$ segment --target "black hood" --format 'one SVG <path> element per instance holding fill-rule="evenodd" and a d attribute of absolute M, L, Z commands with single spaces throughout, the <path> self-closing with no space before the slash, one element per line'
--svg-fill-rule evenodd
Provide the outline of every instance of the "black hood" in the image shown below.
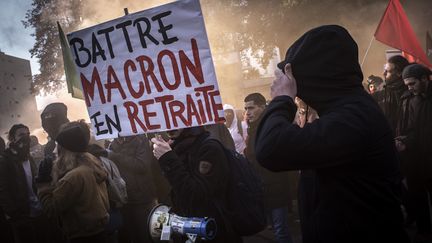
<path fill-rule="evenodd" d="M 312 29 L 299 38 L 288 50 L 286 54 L 285 60 L 277 65 L 282 71 L 286 63 L 291 63 L 293 74 L 297 82 L 297 96 L 314 108 L 319 112 L 321 112 L 336 102 L 340 102 L 341 98 L 358 93 L 365 93 L 364 89 L 362 85 L 363 75 L 358 60 L 358 46 L 345 28 L 335 25 L 327 25 Z"/>

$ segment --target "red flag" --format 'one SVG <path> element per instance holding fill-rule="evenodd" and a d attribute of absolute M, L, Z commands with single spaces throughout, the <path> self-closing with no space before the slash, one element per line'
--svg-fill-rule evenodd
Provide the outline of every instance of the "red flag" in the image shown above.
<path fill-rule="evenodd" d="M 430 62 L 432 62 L 432 39 L 428 31 L 426 33 L 426 52 Z"/>
<path fill-rule="evenodd" d="M 409 55 L 413 56 L 417 62 L 423 64 L 432 68 L 432 65 L 429 61 L 426 55 L 417 39 L 415 34 L 403 9 L 403 8 L 398 0 L 390 0 L 390 1 L 378 26 L 374 35 L 376 39 L 380 41 L 385 44 L 398 49 Z"/>

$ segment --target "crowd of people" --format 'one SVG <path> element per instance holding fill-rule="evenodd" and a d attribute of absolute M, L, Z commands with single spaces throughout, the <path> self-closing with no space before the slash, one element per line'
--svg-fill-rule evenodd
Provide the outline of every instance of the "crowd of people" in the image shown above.
<path fill-rule="evenodd" d="M 274 242 L 287 243 L 295 242 L 290 215 L 299 215 L 302 243 L 371 242 L 432 242 L 432 226 L 430 212 L 430 200 L 432 185 L 432 100 L 431 70 L 422 65 L 408 62 L 403 56 L 393 56 L 386 62 L 383 78 L 371 75 L 363 86 L 363 74 L 359 65 L 357 44 L 342 26 L 330 25 L 312 29 L 299 38 L 287 51 L 285 58 L 277 67 L 268 102 L 261 93 L 252 93 L 244 97 L 244 110 L 228 104 L 223 105 L 226 123 L 174 130 L 162 133 L 123 137 L 101 143 L 93 139 L 88 125 L 83 121 L 69 121 L 64 103 L 50 103 L 41 114 L 41 123 L 49 138 L 48 143 L 41 146 L 25 124 L 15 124 L 10 128 L 6 142 L 0 138 L 0 242 L 30 243 L 35 242 L 86 242 L 135 243 L 150 242 L 148 217 L 152 209 L 160 203 L 168 204 L 173 212 L 183 217 L 211 217 L 217 221 L 217 235 L 211 242 L 247 242 L 253 238 L 242 237 L 226 214 L 227 200 L 232 182 L 228 175 L 230 168 L 225 149 L 233 150 L 245 157 L 262 181 L 264 207 L 267 227 L 262 229 L 272 233 Z M 112 196 L 115 176 L 119 177 L 125 188 L 119 199 Z M 172 242 L 186 242 L 186 235 L 173 235 Z"/>

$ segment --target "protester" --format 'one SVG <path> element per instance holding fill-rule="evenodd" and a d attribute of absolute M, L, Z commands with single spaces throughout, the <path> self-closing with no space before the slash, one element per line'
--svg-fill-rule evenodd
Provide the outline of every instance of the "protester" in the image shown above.
<path fill-rule="evenodd" d="M 249 160 L 259 173 L 263 180 L 265 195 L 264 195 L 267 217 L 274 233 L 277 242 L 293 242 L 289 229 L 288 222 L 289 205 L 292 207 L 291 197 L 293 193 L 289 189 L 291 184 L 289 179 L 293 175 L 289 175 L 288 172 L 280 173 L 274 173 L 260 166 L 256 160 L 255 149 L 256 130 L 261 119 L 266 106 L 266 101 L 263 95 L 259 93 L 253 93 L 246 96 L 244 100 L 246 114 L 246 118 L 248 125 L 248 137 L 245 152 L 245 157 Z"/>
<path fill-rule="evenodd" d="M 236 116 L 238 120 L 241 120 L 242 135 L 245 141 L 246 141 L 247 137 L 247 127 L 248 127 L 246 119 L 246 114 L 244 110 L 245 109 L 237 109 L 236 111 L 235 109 Z"/>
<path fill-rule="evenodd" d="M 389 58 L 387 62 L 384 67 L 384 73 L 383 73 L 385 81 L 384 94 L 384 99 L 382 104 L 384 113 L 387 118 L 394 133 L 396 129 L 398 121 L 400 120 L 400 114 L 399 114 L 401 103 L 401 96 L 407 89 L 402 79 L 402 72 L 405 67 L 409 64 L 407 60 L 403 57 L 399 55 L 397 55 Z"/>
<path fill-rule="evenodd" d="M 47 220 L 42 213 L 42 208 L 39 200 L 36 195 L 35 189 L 34 178 L 36 174 L 36 170 L 34 162 L 30 155 L 30 135 L 28 127 L 22 124 L 16 124 L 11 127 L 8 134 L 9 146 L 0 157 L 0 206 L 3 210 L 6 218 L 8 222 L 11 226 L 14 237 L 15 243 L 24 243 L 39 242 L 41 243 L 50 242 L 50 238 Z"/>
<path fill-rule="evenodd" d="M 120 209 L 127 201 L 127 195 L 126 184 L 121 176 L 119 171 L 117 167 L 114 162 L 108 159 L 108 152 L 98 144 L 92 142 L 93 139 L 91 137 L 90 143 L 87 149 L 88 152 L 97 158 L 98 158 L 104 168 L 108 174 L 108 178 L 106 181 L 107 190 L 109 202 L 109 220 L 107 224 L 105 229 L 107 238 L 107 243 L 118 243 L 118 233 L 123 223 L 122 213 L 121 215 Z"/>
<path fill-rule="evenodd" d="M 367 78 L 367 89 L 370 94 L 382 109 L 384 109 L 383 102 L 384 104 L 384 83 L 383 79 L 377 76 L 371 75 Z"/>
<path fill-rule="evenodd" d="M 400 126 L 400 134 L 395 140 L 397 148 L 405 158 L 404 173 L 406 177 L 408 193 L 408 202 L 413 218 L 416 222 L 417 234 L 415 238 L 415 242 L 432 242 L 432 226 L 430 214 L 430 207 L 428 197 L 430 198 L 432 190 L 432 154 L 430 151 L 432 147 L 432 129 L 429 127 L 432 122 L 432 91 L 429 78 L 430 70 L 423 66 L 418 64 L 413 64 L 404 68 L 402 75 L 405 84 L 411 94 L 408 98 L 404 99 L 403 107 L 405 116 Z"/>
<path fill-rule="evenodd" d="M 195 127 L 169 131 L 168 134 L 172 143 L 165 142 L 161 137 L 152 138 L 154 148 L 153 153 L 158 160 L 161 168 L 169 182 L 172 188 L 172 211 L 180 216 L 191 217 L 208 217 L 215 218 L 217 225 L 217 231 L 216 238 L 210 242 L 241 242 L 241 238 L 226 226 L 230 223 L 224 222 L 223 217 L 215 204 L 223 205 L 227 194 L 229 168 L 227 159 L 223 149 L 219 143 L 212 139 L 208 139 L 209 133 L 202 127 Z M 185 237 L 174 236 L 174 242 L 185 242 Z"/>
<path fill-rule="evenodd" d="M 44 211 L 52 218 L 59 218 L 63 229 L 70 243 L 97 242 L 106 242 L 105 227 L 109 217 L 108 213 L 109 207 L 106 184 L 107 174 L 98 159 L 86 151 L 90 137 L 90 133 L 86 123 L 83 120 L 78 122 L 70 122 L 63 125 L 59 129 L 56 137 L 58 157 L 54 164 L 49 160 L 45 160 L 41 163 L 37 180 L 38 194 L 42 203 Z"/>
<path fill-rule="evenodd" d="M 119 242 L 124 243 L 128 242 L 137 243 L 149 241 L 148 224 L 147 219 L 150 212 L 157 203 L 151 165 L 154 158 L 147 138 L 142 134 L 137 136 L 133 136 L 117 138 L 110 145 L 108 151 L 108 158 L 116 164 L 122 176 L 126 183 L 127 187 L 128 202 L 120 209 L 123 219 L 123 226 L 119 232 Z"/>
<path fill-rule="evenodd" d="M 209 132 L 211 137 L 215 139 L 220 141 L 226 148 L 233 150 L 235 150 L 235 144 L 233 139 L 227 127 L 222 123 L 215 123 L 217 124 L 213 124 L 204 126 L 205 130 Z"/>
<path fill-rule="evenodd" d="M 41 121 L 43 129 L 48 133 L 49 139 L 48 143 L 46 144 L 44 149 L 45 157 L 52 157 L 52 153 L 55 147 L 55 139 L 59 130 L 61 125 L 69 122 L 67 115 L 67 106 L 62 103 L 51 103 L 46 106 L 41 114 Z"/>
<path fill-rule="evenodd" d="M 318 115 L 316 111 L 301 100 L 300 98 L 296 97 L 295 99 L 295 103 L 297 107 L 297 111 L 295 119 L 295 124 L 296 124 L 301 127 L 304 127 L 307 123 L 311 123 L 312 122 L 316 119 L 318 119 Z"/>
<path fill-rule="evenodd" d="M 265 167 L 273 171 L 305 169 L 315 170 L 315 187 L 310 192 L 315 200 L 309 209 L 314 219 L 303 234 L 303 242 L 410 242 L 403 228 L 402 216 L 399 203 L 400 177 L 393 135 L 384 115 L 376 103 L 364 89 L 362 85 L 363 76 L 358 61 L 358 51 L 357 44 L 342 26 L 328 25 L 312 29 L 299 38 L 288 50 L 284 61 L 278 64 L 279 70 L 275 71 L 276 78 L 271 87 L 272 100 L 267 109 L 258 128 L 256 142 L 257 160 Z M 317 111 L 320 118 L 302 128 L 293 124 L 296 108 L 294 101 L 296 95 Z"/>
<path fill-rule="evenodd" d="M 243 134 L 242 119 L 238 119 L 234 107 L 228 104 L 225 104 L 223 108 L 224 108 L 224 112 L 226 121 L 225 124 L 229 131 L 233 140 L 235 145 L 235 149 L 238 153 L 243 154 L 243 152 L 246 146 L 245 141 Z"/>
<path fill-rule="evenodd" d="M 313 235 L 313 230 L 312 232 L 308 232 L 310 229 L 309 225 L 313 225 L 314 217 L 313 213 L 309 208 L 313 208 L 314 202 L 314 193 L 313 193 L 315 186 L 315 170 L 300 170 L 298 184 L 298 211 L 300 218 L 300 222 L 303 235 Z M 297 107 L 297 112 L 295 118 L 295 124 L 302 128 L 308 124 L 319 118 L 317 112 L 312 108 L 305 103 L 300 98 L 296 97 L 294 101 Z"/>
<path fill-rule="evenodd" d="M 44 154 L 43 147 L 39 142 L 37 137 L 33 135 L 31 135 L 30 138 L 30 154 L 33 159 L 35 162 L 36 168 L 38 169 L 40 163 L 44 158 Z"/>

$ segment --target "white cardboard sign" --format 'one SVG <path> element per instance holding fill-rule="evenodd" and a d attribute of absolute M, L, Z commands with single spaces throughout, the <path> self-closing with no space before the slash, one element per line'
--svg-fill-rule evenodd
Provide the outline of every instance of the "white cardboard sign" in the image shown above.
<path fill-rule="evenodd" d="M 223 109 L 199 0 L 181 0 L 175 2 L 132 14 L 88 28 L 71 33 L 67 36 L 78 74 L 80 78 L 93 131 L 97 139 L 111 138 L 197 126 L 223 122 Z"/>

